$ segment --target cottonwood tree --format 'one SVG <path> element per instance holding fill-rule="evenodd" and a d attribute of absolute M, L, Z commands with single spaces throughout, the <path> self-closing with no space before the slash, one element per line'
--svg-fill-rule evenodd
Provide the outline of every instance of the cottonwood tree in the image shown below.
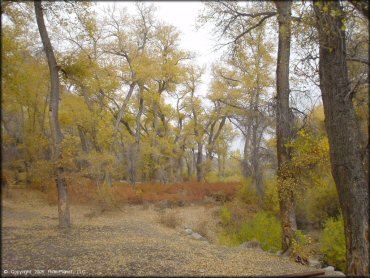
<path fill-rule="evenodd" d="M 58 191 L 58 201 L 59 223 L 60 228 L 69 228 L 71 225 L 68 198 L 68 189 L 66 181 L 63 175 L 64 170 L 62 166 L 60 166 L 61 154 L 61 147 L 63 136 L 59 124 L 59 118 L 58 120 L 60 86 L 59 75 L 59 69 L 44 21 L 43 10 L 41 1 L 34 1 L 35 12 L 37 23 L 47 59 L 49 68 L 51 85 L 50 96 L 50 104 L 49 108 L 50 110 L 52 150 L 52 156 L 56 178 L 56 184 Z"/>
<path fill-rule="evenodd" d="M 290 93 L 289 80 L 289 67 L 290 55 L 291 33 L 291 11 L 292 1 L 286 1 L 282 2 L 275 2 L 276 8 L 278 13 L 277 18 L 279 26 L 279 34 L 278 51 L 276 75 L 276 87 L 277 91 L 276 108 L 276 130 L 277 146 L 279 197 L 280 208 L 282 221 L 283 235 L 283 253 L 290 253 L 293 237 L 297 228 L 295 216 L 294 203 L 294 193 L 293 188 L 297 180 L 291 170 L 291 155 L 289 149 L 285 146 L 294 136 L 293 120 L 289 105 L 289 97 Z"/>
<path fill-rule="evenodd" d="M 291 11 L 292 1 L 275 2 L 275 8 L 272 3 L 246 3 L 242 5 L 236 2 L 217 1 L 219 2 L 206 3 L 206 9 L 200 17 L 200 23 L 212 21 L 216 24 L 216 31 L 223 37 L 227 39 L 227 42 L 220 45 L 232 45 L 233 51 L 241 38 L 266 22 L 270 18 L 277 16 L 279 35 L 278 52 L 276 76 L 276 88 L 277 92 L 276 105 L 276 120 L 277 130 L 276 134 L 277 140 L 278 166 L 279 192 L 281 216 L 283 232 L 283 254 L 289 254 L 291 249 L 292 241 L 296 228 L 296 223 L 294 209 L 294 200 L 293 187 L 296 181 L 290 170 L 290 156 L 289 151 L 285 146 L 292 138 L 293 134 L 293 130 L 291 113 L 289 105 L 289 96 L 290 92 L 289 83 L 289 70 L 290 48 L 291 26 L 292 18 Z"/>
<path fill-rule="evenodd" d="M 271 125 L 270 120 L 266 112 L 268 107 L 269 99 L 268 89 L 272 84 L 272 79 L 268 73 L 271 70 L 272 58 L 266 49 L 273 46 L 266 40 L 264 35 L 265 31 L 264 25 L 255 29 L 255 33 L 249 33 L 240 39 L 240 44 L 236 47 L 234 55 L 226 60 L 224 67 L 214 67 L 214 80 L 212 84 L 213 92 L 211 98 L 217 100 L 228 107 L 227 116 L 236 127 L 240 130 L 244 137 L 245 141 L 242 164 L 244 175 L 247 177 L 252 176 L 261 204 L 264 196 L 264 190 L 261 165 L 263 138 L 265 132 L 269 125 Z"/>
<path fill-rule="evenodd" d="M 361 160 L 360 143 L 360 133 L 352 100 L 354 92 L 350 90 L 346 54 L 346 35 L 344 23 L 345 15 L 341 2 L 315 1 L 314 8 L 320 47 L 319 69 L 321 89 L 325 115 L 325 124 L 329 140 L 332 173 L 337 187 L 345 228 L 347 257 L 347 274 L 365 276 L 369 275 L 369 240 L 368 235 L 369 193 L 368 178 Z"/>
<path fill-rule="evenodd" d="M 201 68 L 194 66 L 190 66 L 186 72 L 186 75 L 184 83 L 185 89 L 184 89 L 188 95 L 185 100 L 188 104 L 187 109 L 188 114 L 191 120 L 188 124 L 187 130 L 191 129 L 193 134 L 194 140 L 196 144 L 196 151 L 197 149 L 196 155 L 193 148 L 193 150 L 196 172 L 196 178 L 198 182 L 203 181 L 204 179 L 203 153 L 204 141 L 204 136 L 205 132 L 204 127 L 204 110 L 201 105 L 201 101 L 199 97 L 196 96 L 196 90 L 200 83 L 203 72 Z"/>

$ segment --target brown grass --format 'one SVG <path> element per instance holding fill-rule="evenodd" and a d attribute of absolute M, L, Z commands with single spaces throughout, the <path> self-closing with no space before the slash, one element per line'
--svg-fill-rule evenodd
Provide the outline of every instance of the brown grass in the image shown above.
<path fill-rule="evenodd" d="M 180 221 L 175 213 L 176 212 L 170 211 L 162 211 L 164 212 L 160 212 L 158 218 L 158 222 L 163 225 L 170 228 L 176 228 L 179 224 Z"/>

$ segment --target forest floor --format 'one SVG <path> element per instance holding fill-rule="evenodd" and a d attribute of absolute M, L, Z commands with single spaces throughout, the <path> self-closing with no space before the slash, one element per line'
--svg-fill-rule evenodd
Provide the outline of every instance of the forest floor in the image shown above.
<path fill-rule="evenodd" d="M 298 264 L 289 259 L 255 249 L 243 249 L 239 247 L 226 247 L 215 244 L 216 232 L 210 232 L 218 209 L 217 205 L 192 205 L 181 207 L 160 209 L 154 205 L 123 205 L 115 210 L 102 212 L 94 206 L 82 205 L 71 205 L 72 229 L 68 232 L 58 231 L 57 206 L 49 204 L 40 192 L 21 189 L 12 189 L 9 196 L 3 196 L 2 205 L 2 274 L 21 274 L 23 270 L 35 275 L 38 269 L 38 274 L 59 275 L 129 276 L 133 275 L 144 276 L 211 276 L 279 275 L 311 271 L 316 269 Z M 205 230 L 209 241 L 192 240 L 181 232 L 186 226 L 198 231 Z M 162 224 L 160 220 L 167 212 L 176 216 L 178 223 L 173 229 Z"/>

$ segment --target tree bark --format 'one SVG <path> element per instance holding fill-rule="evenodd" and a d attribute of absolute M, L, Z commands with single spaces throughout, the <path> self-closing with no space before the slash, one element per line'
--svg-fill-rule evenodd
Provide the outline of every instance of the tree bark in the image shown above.
<path fill-rule="evenodd" d="M 55 166 L 56 182 L 58 193 L 58 201 L 59 223 L 59 228 L 69 228 L 71 224 L 70 221 L 70 217 L 68 199 L 68 189 L 66 181 L 63 175 L 64 168 L 60 166 L 60 161 L 62 157 L 61 150 L 61 145 L 63 138 L 58 119 L 60 85 L 59 82 L 59 72 L 53 49 L 48 35 L 43 16 L 41 1 L 34 1 L 35 13 L 39 31 L 48 63 L 51 80 L 50 105 L 51 133 L 53 156 L 52 158 Z"/>
<path fill-rule="evenodd" d="M 130 157 L 131 169 L 130 178 L 130 182 L 134 188 L 137 181 L 140 155 L 140 151 L 141 129 L 141 118 L 143 111 L 143 106 L 144 102 L 143 95 L 143 87 L 140 83 L 139 86 L 139 92 L 138 96 L 139 106 L 138 112 L 136 116 L 136 121 L 135 142 L 132 144 L 130 152 L 131 152 Z"/>
<path fill-rule="evenodd" d="M 113 133 L 113 141 L 111 146 L 110 148 L 112 152 L 113 146 L 116 142 L 116 138 L 119 127 L 119 125 L 124 114 L 126 110 L 126 108 L 134 90 L 136 85 L 136 82 L 134 82 L 130 84 L 129 90 L 119 110 L 116 120 Z"/>
<path fill-rule="evenodd" d="M 78 130 L 81 143 L 81 146 L 84 153 L 88 153 L 88 149 L 87 142 L 84 129 L 83 128 L 81 125 L 77 125 Z"/>
<path fill-rule="evenodd" d="M 245 140 L 243 152 L 243 157 L 241 162 L 242 166 L 242 169 L 243 175 L 246 179 L 247 178 L 251 175 L 251 167 L 249 159 L 250 159 L 249 154 L 250 143 L 251 137 L 251 123 L 249 122 L 248 124 L 246 133 L 244 134 Z"/>
<path fill-rule="evenodd" d="M 260 166 L 259 155 L 259 149 L 260 147 L 258 143 L 258 127 L 257 120 L 255 117 L 254 122 L 254 123 L 252 127 L 252 137 L 251 164 L 253 171 L 253 179 L 255 183 L 257 194 L 259 198 L 259 202 L 261 206 L 263 204 L 264 192 L 264 186 L 263 182 L 262 171 Z"/>
<path fill-rule="evenodd" d="M 198 115 L 195 108 L 194 103 L 194 88 L 191 92 L 191 107 L 193 116 L 194 126 L 194 130 L 195 140 L 197 144 L 197 153 L 195 166 L 196 170 L 197 180 L 198 182 L 203 181 L 204 177 L 203 172 L 203 164 L 202 166 L 203 160 L 203 149 L 202 136 L 200 132 L 199 133 L 198 119 Z"/>
<path fill-rule="evenodd" d="M 203 163 L 203 145 L 199 140 L 197 143 L 197 156 L 196 163 L 197 181 L 199 182 L 203 181 L 204 177 L 203 172 L 202 161 Z"/>
<path fill-rule="evenodd" d="M 222 117 L 217 130 L 215 134 L 214 132 L 214 128 L 218 120 L 214 121 L 210 126 L 211 126 L 209 135 L 208 140 L 208 144 L 206 152 L 206 160 L 209 161 L 209 160 L 212 161 L 214 157 L 214 145 L 219 136 L 220 136 L 222 129 L 224 126 L 226 122 L 226 116 L 224 116 Z"/>
<path fill-rule="evenodd" d="M 346 239 L 347 275 L 362 276 L 369 276 L 369 224 L 368 220 L 369 214 L 369 191 L 368 178 L 361 161 L 360 140 L 360 132 L 358 126 L 349 85 L 348 70 L 346 62 L 346 47 L 345 32 L 342 28 L 342 21 L 344 17 L 344 12 L 339 2 L 333 1 L 324 1 L 320 4 L 328 6 L 328 11 L 324 12 L 321 8 L 314 4 L 320 48 L 319 68 L 320 82 L 325 118 L 325 125 L 329 140 L 331 165 L 332 174 L 336 184 L 343 216 Z M 339 16 L 332 17 L 332 11 L 340 12 Z"/>
<path fill-rule="evenodd" d="M 284 254 L 289 254 L 291 250 L 292 240 L 295 232 L 297 228 L 296 223 L 294 204 L 294 197 L 292 185 L 290 181 L 295 178 L 291 176 L 290 172 L 291 154 L 285 145 L 291 140 L 293 131 L 292 121 L 289 108 L 289 96 L 290 92 L 289 83 L 289 66 L 290 52 L 291 30 L 291 11 L 292 1 L 276 1 L 275 3 L 278 13 L 279 35 L 276 77 L 277 97 L 277 103 L 276 120 L 278 172 L 279 187 L 278 189 L 280 204 L 280 210 L 283 234 L 282 245 Z"/>

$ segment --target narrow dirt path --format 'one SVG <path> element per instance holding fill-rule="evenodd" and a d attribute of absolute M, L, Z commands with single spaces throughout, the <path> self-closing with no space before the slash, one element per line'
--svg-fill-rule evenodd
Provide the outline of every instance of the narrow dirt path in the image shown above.
<path fill-rule="evenodd" d="M 186 276 L 215 275 L 220 276 L 277 275 L 315 270 L 295 263 L 286 258 L 282 258 L 262 251 L 218 246 L 207 242 L 194 240 L 179 234 L 181 228 L 171 229 L 157 223 L 158 212 L 148 209 L 144 210 L 141 206 L 125 206 L 120 211 L 108 212 L 90 218 L 91 207 L 83 206 L 71 206 L 71 212 L 73 223 L 73 229 L 68 233 L 60 232 L 57 227 L 57 207 L 48 205 L 43 199 L 29 195 L 26 199 L 19 195 L 15 200 L 7 199 L 3 200 L 2 255 L 2 269 L 14 274 L 21 270 L 41 270 L 45 273 L 54 274 L 50 271 L 63 270 L 68 275 L 74 274 L 99 275 L 105 276 L 112 275 L 127 276 L 131 275 L 150 276 Z"/>

